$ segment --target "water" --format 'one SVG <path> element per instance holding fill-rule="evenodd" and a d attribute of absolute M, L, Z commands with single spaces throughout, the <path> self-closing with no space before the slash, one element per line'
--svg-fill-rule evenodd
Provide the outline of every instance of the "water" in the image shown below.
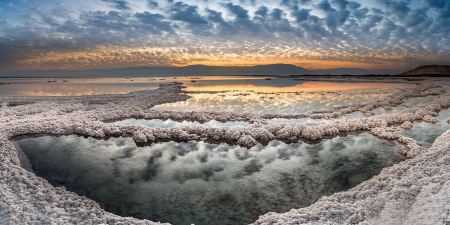
<path fill-rule="evenodd" d="M 88 79 L 76 78 L 66 79 L 58 78 L 46 79 L 42 78 L 36 79 L 30 79 L 8 80 L 0 79 L 0 83 L 8 81 L 15 83 L 4 85 L 0 85 L 0 96 L 75 96 L 88 95 L 111 94 L 125 94 L 134 91 L 157 89 L 162 82 L 152 81 L 146 78 L 142 78 L 138 80 L 134 80 L 123 78 L 108 78 Z"/>
<path fill-rule="evenodd" d="M 403 106 L 400 105 L 400 106 L 393 107 L 391 110 L 385 110 L 384 108 L 380 107 L 373 110 L 371 111 L 373 112 L 375 116 L 382 115 L 386 115 L 400 112 L 404 110 L 405 109 L 407 109 L 407 107 Z"/>
<path fill-rule="evenodd" d="M 202 123 L 195 121 L 181 121 L 183 122 L 176 121 L 169 119 L 165 120 L 155 119 L 150 120 L 140 119 L 126 119 L 124 120 L 112 122 L 113 124 L 130 125 L 142 125 L 150 127 L 155 127 L 168 128 L 172 127 L 191 126 L 217 127 L 244 127 L 250 125 L 246 122 L 242 122 L 238 121 L 232 122 L 221 122 L 214 120 L 209 121 L 204 123 Z"/>
<path fill-rule="evenodd" d="M 384 115 L 396 113 L 400 112 L 410 107 L 412 107 L 429 103 L 435 100 L 440 96 L 434 96 L 418 97 L 406 99 L 404 101 L 401 105 L 392 108 L 392 110 L 386 110 L 380 107 L 373 110 L 374 114 L 377 115 Z"/>
<path fill-rule="evenodd" d="M 412 138 L 421 143 L 426 147 L 430 147 L 434 143 L 435 139 L 445 132 L 450 129 L 450 125 L 446 121 L 450 116 L 450 109 L 445 109 L 447 110 L 442 110 L 437 118 L 438 122 L 434 124 L 428 123 L 421 121 L 417 121 L 413 123 L 413 128 L 409 130 L 403 130 L 396 132 L 396 133 Z"/>
<path fill-rule="evenodd" d="M 348 136 L 325 140 L 315 145 L 303 143 L 286 144 L 278 141 L 272 141 L 266 146 L 258 145 L 250 149 L 224 144 L 213 144 L 191 141 L 187 143 L 168 142 L 158 143 L 145 147 L 137 147 L 131 138 L 112 138 L 108 140 L 99 140 L 74 136 L 51 137 L 47 136 L 20 140 L 14 143 L 20 151 L 25 153 L 28 158 L 20 154 L 23 165 L 30 165 L 36 174 L 46 179 L 54 186 L 65 186 L 68 190 L 95 200 L 107 211 L 123 216 L 129 216 L 176 224 L 248 224 L 256 220 L 258 216 L 268 212 L 285 212 L 293 208 L 305 207 L 315 202 L 322 196 L 349 189 L 379 173 L 383 169 L 405 159 L 395 152 L 400 146 L 396 143 L 378 139 L 368 134 L 364 133 L 358 136 Z"/>
<path fill-rule="evenodd" d="M 240 91 L 242 92 L 236 92 L 213 94 L 189 94 L 192 98 L 185 101 L 163 104 L 152 107 L 156 110 L 183 111 L 222 111 L 240 113 L 247 113 L 249 112 L 258 114 L 273 113 L 293 114 L 302 113 L 306 113 L 315 110 L 320 110 L 338 106 L 349 105 L 353 103 L 365 103 L 373 100 L 382 99 L 390 94 L 363 93 L 347 92 L 323 94 L 317 93 L 299 93 L 301 94 L 287 93 L 259 94 L 256 92 Z"/>
<path fill-rule="evenodd" d="M 412 107 L 424 104 L 429 103 L 433 101 L 438 99 L 440 97 L 436 95 L 432 95 L 434 96 L 419 97 L 411 98 L 404 100 L 404 102 L 405 103 L 401 104 L 407 106 Z"/>
<path fill-rule="evenodd" d="M 87 95 L 110 94 L 123 94 L 135 91 L 156 89 L 161 84 L 175 81 L 182 82 L 188 91 L 197 91 L 238 90 L 263 92 L 284 91 L 306 91 L 329 90 L 346 90 L 376 88 L 382 89 L 413 86 L 409 84 L 359 83 L 355 84 L 334 82 L 316 82 L 294 81 L 290 79 L 273 78 L 272 80 L 266 80 L 262 77 L 246 76 L 206 76 L 204 77 L 119 77 L 97 78 L 0 78 L 0 96 L 74 96 Z"/>

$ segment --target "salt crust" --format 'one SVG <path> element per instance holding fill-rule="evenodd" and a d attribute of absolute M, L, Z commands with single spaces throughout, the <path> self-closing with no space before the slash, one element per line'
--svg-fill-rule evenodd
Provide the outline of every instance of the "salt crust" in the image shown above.
<path fill-rule="evenodd" d="M 94 201 L 67 191 L 63 188 L 54 188 L 45 180 L 23 169 L 20 165 L 17 151 L 9 140 L 17 136 L 38 134 L 57 135 L 79 134 L 100 138 L 111 136 L 132 136 L 136 143 L 162 139 L 195 140 L 204 140 L 208 139 L 232 142 L 246 146 L 277 139 L 282 140 L 296 140 L 301 139 L 318 140 L 344 133 L 356 131 L 367 131 L 380 138 L 395 140 L 404 145 L 406 149 L 398 151 L 410 159 L 386 169 L 377 176 L 346 192 L 337 193 L 329 197 L 324 197 L 312 206 L 298 210 L 294 209 L 284 214 L 270 213 L 262 216 L 254 224 L 348 224 L 352 223 L 373 224 L 440 224 L 449 219 L 447 205 L 450 199 L 450 167 L 450 157 L 446 153 L 450 148 L 450 130 L 439 137 L 430 149 L 423 148 L 417 141 L 395 134 L 391 125 L 423 120 L 431 123 L 441 110 L 450 106 L 450 98 L 445 89 L 437 83 L 429 82 L 417 87 L 403 90 L 382 100 L 348 106 L 339 107 L 297 115 L 268 114 L 260 116 L 248 113 L 241 114 L 222 112 L 159 112 L 151 109 L 153 105 L 185 100 L 190 97 L 181 92 L 181 83 L 162 85 L 158 90 L 133 92 L 125 95 L 107 95 L 72 97 L 0 97 L 0 199 L 0 224 L 160 224 L 145 220 L 120 217 L 104 211 Z M 223 127 L 219 128 L 198 127 L 152 128 L 141 126 L 130 126 L 110 124 L 100 121 L 115 120 L 122 118 L 168 119 L 184 119 L 202 121 L 216 120 L 223 121 L 248 121 L 250 125 L 244 128 Z M 358 110 L 370 117 L 372 110 L 379 107 L 387 108 L 399 105 L 407 98 L 428 96 L 429 95 L 440 95 L 437 100 L 423 105 L 409 108 L 397 113 L 366 118 L 333 120 L 323 122 L 289 123 L 271 124 L 266 119 L 275 118 L 336 118 Z"/>

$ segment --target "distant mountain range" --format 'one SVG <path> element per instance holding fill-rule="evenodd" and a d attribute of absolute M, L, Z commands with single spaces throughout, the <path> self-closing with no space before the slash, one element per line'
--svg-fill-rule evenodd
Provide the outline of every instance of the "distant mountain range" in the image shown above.
<path fill-rule="evenodd" d="M 262 65 L 250 67 L 229 67 L 211 66 L 197 65 L 182 67 L 143 67 L 116 69 L 84 70 L 85 71 L 65 70 L 39 71 L 19 71 L 8 73 L 1 73 L 0 77 L 99 77 L 154 76 L 193 76 L 224 75 L 329 75 L 348 75 L 387 74 L 391 75 L 400 73 L 404 71 L 379 69 L 377 70 L 369 70 L 358 68 L 341 68 L 321 70 L 308 70 L 294 65 L 286 64 L 273 64 L 269 65 Z"/>

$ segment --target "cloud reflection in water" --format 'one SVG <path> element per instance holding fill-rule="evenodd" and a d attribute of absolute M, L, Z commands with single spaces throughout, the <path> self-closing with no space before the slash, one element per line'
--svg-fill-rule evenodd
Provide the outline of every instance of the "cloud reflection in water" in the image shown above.
<path fill-rule="evenodd" d="M 46 179 L 55 186 L 64 186 L 69 190 L 96 200 L 106 210 L 122 216 L 130 216 L 177 224 L 241 224 L 254 222 L 259 215 L 270 211 L 283 212 L 312 204 L 322 196 L 349 189 L 379 173 L 382 169 L 405 159 L 395 152 L 400 147 L 396 143 L 380 140 L 368 134 L 364 133 L 358 136 L 348 136 L 325 140 L 315 146 L 304 143 L 285 144 L 278 141 L 272 141 L 266 146 L 258 145 L 250 149 L 224 144 L 213 144 L 191 141 L 187 143 L 167 142 L 140 148 L 129 138 L 112 138 L 106 141 L 74 136 L 29 138 L 15 142 L 29 158 L 37 175 Z"/>

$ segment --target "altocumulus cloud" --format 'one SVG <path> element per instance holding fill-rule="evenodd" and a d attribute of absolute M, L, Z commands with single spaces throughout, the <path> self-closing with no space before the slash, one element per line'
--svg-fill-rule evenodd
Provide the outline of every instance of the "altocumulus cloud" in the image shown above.
<path fill-rule="evenodd" d="M 286 62 L 301 65 L 304 61 L 323 62 L 324 67 L 329 61 L 358 63 L 367 67 L 382 67 L 395 68 L 410 67 L 427 63 L 450 63 L 450 1 L 442 0 L 378 0 L 374 1 L 314 0 L 247 1 L 241 0 L 216 1 L 192 0 L 181 1 L 171 0 L 109 0 L 77 1 L 69 3 L 59 3 L 55 0 L 44 2 L 18 1 L 0 13 L 0 72 L 19 70 L 50 69 L 83 69 L 162 65 L 182 65 L 202 63 L 213 65 L 250 65 L 260 62 Z M 12 2 L 4 1 L 2 8 Z"/>

